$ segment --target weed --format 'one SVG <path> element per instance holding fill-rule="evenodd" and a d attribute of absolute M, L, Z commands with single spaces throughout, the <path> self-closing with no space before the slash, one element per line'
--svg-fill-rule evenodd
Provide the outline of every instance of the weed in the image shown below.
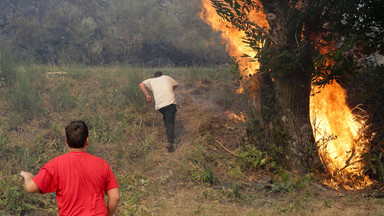
<path fill-rule="evenodd" d="M 233 182 L 227 185 L 227 188 L 223 188 L 223 190 L 219 191 L 219 195 L 220 194 L 222 198 L 226 198 L 230 200 L 229 201 L 233 202 L 237 202 L 243 200 L 247 199 L 246 198 L 242 193 L 242 186 L 240 185 L 236 182 Z"/>
<path fill-rule="evenodd" d="M 239 184 L 238 186 L 238 184 L 234 182 L 234 183 L 231 184 L 231 188 L 233 192 L 233 195 L 235 198 L 242 199 L 243 197 L 241 193 L 241 188 Z"/>
<path fill-rule="evenodd" d="M 77 106 L 77 102 L 75 98 L 71 93 L 70 91 L 70 87 L 63 83 L 64 84 L 60 84 L 60 86 L 50 93 L 50 104 L 52 104 L 55 111 L 60 112 L 64 111 L 70 108 L 76 108 Z"/>
<path fill-rule="evenodd" d="M 140 205 L 140 201 L 147 196 L 148 196 L 148 192 L 146 190 L 144 186 L 149 186 L 149 183 L 150 184 L 148 180 L 142 177 L 138 176 L 128 177 L 130 176 L 116 176 L 117 179 L 120 184 L 121 192 L 123 202 L 120 203 L 119 207 L 119 211 L 123 212 L 122 216 L 123 215 L 131 216 L 132 215 L 143 215 L 144 211 L 144 210 Z"/>
<path fill-rule="evenodd" d="M 244 173 L 242 171 L 241 166 L 237 166 L 233 167 L 230 171 L 230 175 L 232 178 L 239 179 L 243 177 L 244 175 Z"/>
<path fill-rule="evenodd" d="M 0 178 L 0 209 L 5 209 L 5 212 L 9 213 L 12 215 L 24 215 L 25 212 L 28 212 L 32 210 L 36 210 L 38 208 L 33 204 L 36 204 L 34 199 L 30 197 L 27 199 L 27 195 L 19 185 L 20 185 L 20 177 L 15 175 L 13 175 L 13 177 L 9 180 L 11 181 L 4 181 Z M 19 202 L 23 200 L 29 200 L 27 201 Z"/>
<path fill-rule="evenodd" d="M 268 157 L 264 156 L 262 152 L 256 149 L 252 146 L 251 145 L 247 145 L 243 147 L 243 152 L 239 154 L 241 160 L 240 161 L 241 167 L 246 170 L 249 169 L 256 169 L 266 164 L 267 158 Z"/>
<path fill-rule="evenodd" d="M 212 185 L 215 184 L 216 178 L 214 174 L 209 168 L 205 168 L 205 169 L 202 168 L 197 171 L 195 171 L 192 175 L 193 178 L 199 182 L 200 182 L 204 183 L 208 185 Z"/>
<path fill-rule="evenodd" d="M 93 116 L 88 119 L 87 117 L 85 120 L 89 126 L 90 133 L 90 137 L 92 137 L 96 142 L 103 143 L 107 143 L 111 141 L 112 133 L 113 133 L 112 129 L 112 125 L 108 122 L 107 117 L 108 116 L 103 116 L 97 115 L 99 116 Z"/>
<path fill-rule="evenodd" d="M 0 148 L 6 147 L 4 146 L 7 144 L 10 137 L 10 136 L 6 134 L 6 132 L 3 127 L 0 127 Z"/>
<path fill-rule="evenodd" d="M 138 86 L 144 79 L 144 78 L 143 74 L 139 73 L 138 72 L 133 70 L 134 71 L 129 71 L 125 72 L 124 83 L 123 87 L 122 87 L 121 91 L 125 98 L 126 103 L 131 103 L 139 105 L 142 105 L 144 101 L 143 98 L 142 94 Z"/>
<path fill-rule="evenodd" d="M 272 193 L 273 192 L 292 192 L 295 190 L 299 190 L 308 187 L 308 186 L 310 182 L 313 178 L 312 174 L 307 174 L 300 178 L 285 170 L 281 169 L 277 171 L 276 170 L 276 175 L 273 182 L 274 182 L 271 188 Z"/>
<path fill-rule="evenodd" d="M 213 165 L 211 164 L 214 160 L 207 154 L 205 150 L 200 147 L 199 147 L 187 158 L 192 162 L 193 168 L 191 175 L 193 179 L 201 183 L 208 184 L 206 185 L 211 185 L 215 184 L 216 180 L 216 178 L 210 167 Z"/>
<path fill-rule="evenodd" d="M 332 202 L 330 200 L 326 199 L 324 201 L 324 205 L 329 208 L 332 208 Z"/>

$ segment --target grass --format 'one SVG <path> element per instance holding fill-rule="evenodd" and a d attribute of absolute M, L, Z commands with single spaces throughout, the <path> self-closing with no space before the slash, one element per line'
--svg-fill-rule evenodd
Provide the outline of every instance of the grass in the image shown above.
<path fill-rule="evenodd" d="M 36 174 L 43 165 L 53 158 L 66 152 L 67 148 L 64 139 L 64 128 L 71 120 L 82 119 L 90 126 L 90 153 L 103 158 L 110 164 L 120 184 L 121 198 L 118 215 L 293 215 L 304 215 L 312 209 L 331 208 L 343 204 L 332 195 L 320 198 L 313 198 L 318 190 L 307 191 L 310 195 L 300 193 L 308 189 L 309 178 L 295 179 L 285 172 L 275 174 L 281 180 L 271 189 L 258 189 L 257 183 L 267 171 L 263 170 L 265 155 L 256 150 L 244 152 L 234 151 L 248 149 L 242 140 L 245 124 L 236 123 L 223 114 L 227 110 L 238 111 L 245 108 L 244 97 L 234 94 L 235 87 L 228 69 L 210 68 L 141 68 L 112 66 L 86 67 L 79 64 L 69 65 L 63 60 L 63 65 L 38 65 L 18 66 L 14 68 L 17 79 L 12 83 L 0 87 L 0 162 L 2 166 L 0 177 L 0 215 L 57 215 L 57 209 L 54 195 L 29 194 L 24 191 L 22 180 L 18 174 L 22 169 Z M 178 109 L 176 120 L 178 149 L 172 154 L 167 153 L 163 122 L 160 114 L 154 110 L 153 104 L 147 104 L 137 85 L 143 80 L 151 77 L 157 69 L 173 77 L 181 84 L 177 91 Z M 382 210 L 383 202 L 376 200 L 367 203 L 359 200 L 357 202 L 369 206 L 374 213 Z M 236 158 L 216 144 L 217 139 L 242 157 Z M 243 145 L 241 149 L 236 146 Z"/>
<path fill-rule="evenodd" d="M 7 213 L 21 215 L 27 212 L 44 212 L 50 214 L 55 207 L 50 196 L 29 195 L 23 190 L 21 180 L 16 174 L 21 170 L 27 170 L 36 174 L 41 166 L 54 157 L 66 152 L 63 129 L 68 122 L 75 119 L 83 119 L 90 127 L 90 144 L 89 152 L 104 158 L 110 163 L 122 186 L 123 197 L 120 212 L 124 215 L 134 215 L 144 211 L 140 204 L 141 199 L 148 194 L 147 188 L 142 188 L 152 184 L 140 175 L 140 170 L 153 163 L 150 153 L 158 149 L 162 143 L 158 141 L 163 134 L 162 122 L 157 113 L 153 111 L 153 105 L 146 104 L 138 85 L 142 80 L 152 77 L 153 73 L 160 69 L 146 68 L 116 67 L 99 67 L 91 68 L 76 64 L 70 65 L 64 63 L 60 65 L 40 65 L 14 66 L 16 76 L 13 84 L 7 85 L 0 89 L 1 93 L 6 95 L 1 104 L 8 104 L 8 108 L 4 112 L 5 117 L 2 122 L 0 135 L 1 155 L 7 155 L 0 159 L 8 173 L 3 173 L 3 181 L 7 182 L 1 189 L 8 197 L 2 196 L 0 200 L 0 213 Z M 216 69 L 180 68 L 161 68 L 163 72 L 178 79 L 185 78 L 182 82 L 193 83 L 193 79 L 203 80 L 217 78 L 218 74 Z M 214 173 L 206 168 L 194 177 L 205 183 L 214 183 Z M 22 199 L 25 205 L 17 206 L 17 199 Z M 130 171 L 124 168 L 130 168 L 135 171 L 130 175 Z M 135 161 L 138 167 L 132 166 Z"/>

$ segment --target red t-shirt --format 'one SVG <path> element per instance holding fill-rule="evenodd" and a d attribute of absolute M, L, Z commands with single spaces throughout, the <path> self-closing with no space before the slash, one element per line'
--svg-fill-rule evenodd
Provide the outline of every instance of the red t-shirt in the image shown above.
<path fill-rule="evenodd" d="M 60 216 L 79 215 L 102 215 L 104 216 L 109 214 L 105 203 L 104 194 L 109 190 L 119 187 L 119 185 L 113 174 L 112 170 L 105 160 L 85 152 L 79 152 L 70 152 L 55 158 L 43 166 L 39 172 L 33 179 L 34 181 L 40 189 L 42 193 L 56 192 L 56 198 Z"/>

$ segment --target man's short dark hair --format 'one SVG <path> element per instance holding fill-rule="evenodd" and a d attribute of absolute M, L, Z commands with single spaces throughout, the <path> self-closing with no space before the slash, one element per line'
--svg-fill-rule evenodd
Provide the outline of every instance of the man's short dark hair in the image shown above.
<path fill-rule="evenodd" d="M 160 71 L 156 71 L 154 74 L 155 79 L 156 78 L 161 76 L 164 74 Z"/>
<path fill-rule="evenodd" d="M 85 145 L 86 140 L 88 137 L 88 128 L 86 124 L 82 121 L 72 121 L 67 125 L 65 129 L 67 142 L 70 148 L 83 148 Z"/>

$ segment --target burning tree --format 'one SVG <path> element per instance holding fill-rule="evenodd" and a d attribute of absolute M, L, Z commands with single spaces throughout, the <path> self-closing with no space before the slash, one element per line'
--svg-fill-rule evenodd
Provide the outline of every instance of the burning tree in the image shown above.
<path fill-rule="evenodd" d="M 366 128 L 364 119 L 359 119 L 354 116 L 346 101 L 346 92 L 338 83 L 345 76 L 358 68 L 355 63 L 359 59 L 354 52 L 359 41 L 365 41 L 365 46 L 373 48 L 378 42 L 383 44 L 383 18 L 373 18 L 373 5 L 380 5 L 378 1 L 369 1 L 355 0 L 349 1 L 315 0 L 203 0 L 203 7 L 202 18 L 211 25 L 214 29 L 222 32 L 222 36 L 228 44 L 227 49 L 231 55 L 238 58 L 244 87 L 253 99 L 253 103 L 260 115 L 259 123 L 264 126 L 269 124 L 263 117 L 263 107 L 278 103 L 281 123 L 284 129 L 289 135 L 284 148 L 289 169 L 301 172 L 308 170 L 320 159 L 328 173 L 333 177 L 342 175 L 345 180 L 352 175 L 365 181 L 367 180 L 362 173 L 362 158 L 367 140 L 362 131 Z M 267 96 L 272 92 L 274 96 L 272 100 Z M 258 61 L 245 60 L 244 56 Z M 211 13 L 221 16 L 221 21 Z M 383 46 L 373 50 L 383 51 Z M 377 21 L 372 23 L 372 19 Z"/>

